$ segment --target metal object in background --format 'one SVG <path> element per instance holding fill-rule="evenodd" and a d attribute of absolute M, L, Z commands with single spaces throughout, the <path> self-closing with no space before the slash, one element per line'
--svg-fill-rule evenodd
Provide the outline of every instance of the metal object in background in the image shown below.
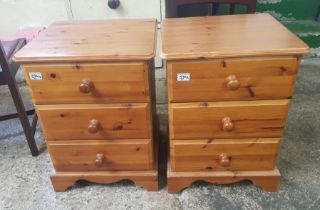
<path fill-rule="evenodd" d="M 108 4 L 109 8 L 113 9 L 117 9 L 120 5 L 120 1 L 118 0 L 108 0 Z"/>

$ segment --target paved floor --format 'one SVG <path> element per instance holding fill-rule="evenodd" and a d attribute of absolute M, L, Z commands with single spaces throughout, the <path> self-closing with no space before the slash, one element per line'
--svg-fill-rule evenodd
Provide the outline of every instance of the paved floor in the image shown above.
<path fill-rule="evenodd" d="M 127 181 L 108 185 L 80 183 L 65 193 L 54 193 L 48 176 L 53 168 L 40 131 L 36 133 L 37 142 L 43 153 L 37 157 L 31 157 L 20 126 L 18 120 L 12 120 L 0 123 L 0 209 L 88 209 L 230 209 L 320 209 L 320 163 L 320 105 L 320 60 L 309 59 L 304 61 L 298 77 L 297 86 L 292 102 L 286 128 L 286 133 L 283 139 L 278 164 L 283 177 L 281 182 L 280 191 L 276 193 L 266 193 L 246 182 L 229 185 L 211 185 L 200 182 L 178 194 L 173 195 L 166 193 L 165 179 L 161 181 L 161 190 L 157 192 L 148 192 Z M 166 130 L 165 79 L 163 70 L 157 70 L 158 112 L 161 119 L 161 128 L 162 136 L 165 136 Z M 6 88 L 0 88 L 1 113 L 12 109 Z M 25 85 L 21 83 L 21 89 L 25 92 Z M 25 102 L 30 102 L 27 96 Z"/>

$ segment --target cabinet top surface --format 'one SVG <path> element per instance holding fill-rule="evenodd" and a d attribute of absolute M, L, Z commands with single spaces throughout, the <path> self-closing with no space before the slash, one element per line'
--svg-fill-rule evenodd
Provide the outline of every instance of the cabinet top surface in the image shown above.
<path fill-rule="evenodd" d="M 164 19 L 162 27 L 162 48 L 160 54 L 161 57 L 168 60 L 186 59 L 209 58 L 240 57 L 244 56 L 295 55 L 307 54 L 309 50 L 308 46 L 268 13 L 262 14 L 234 15 L 221 16 L 205 17 L 178 18 Z"/>
<path fill-rule="evenodd" d="M 86 21 L 60 22 L 56 22 L 51 25 L 42 33 L 28 44 L 14 56 L 14 61 L 21 63 L 50 62 L 71 61 L 108 61 L 141 60 L 149 60 L 155 56 L 156 23 L 156 19 L 127 19 L 125 20 Z"/>

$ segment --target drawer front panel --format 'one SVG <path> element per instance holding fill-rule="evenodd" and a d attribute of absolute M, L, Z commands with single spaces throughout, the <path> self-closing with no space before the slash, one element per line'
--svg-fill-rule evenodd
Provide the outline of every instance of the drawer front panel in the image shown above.
<path fill-rule="evenodd" d="M 289 98 L 292 94 L 299 62 L 297 58 L 289 57 L 287 58 L 231 59 L 212 61 L 178 62 L 172 63 L 168 63 L 168 87 L 169 101 L 172 102 L 223 101 L 228 100 L 246 100 L 269 99 L 282 99 Z"/>
<path fill-rule="evenodd" d="M 234 170 L 238 171 L 255 170 L 270 170 L 274 169 L 280 142 L 280 139 L 225 139 L 193 140 L 175 140 L 171 141 L 170 152 L 172 171 L 200 171 L 223 170 Z"/>
<path fill-rule="evenodd" d="M 37 110 L 44 134 L 47 140 L 55 140 L 74 139 L 78 140 L 111 139 L 132 139 L 151 138 L 151 117 L 149 104 L 143 103 L 136 104 L 99 104 L 57 105 L 38 105 Z"/>
<path fill-rule="evenodd" d="M 271 101 L 232 102 L 190 103 L 170 104 L 169 109 L 170 139 L 190 139 L 213 138 L 239 138 L 262 137 L 280 137 L 282 136 L 288 109 L 289 100 L 269 100 Z"/>
<path fill-rule="evenodd" d="M 140 63 L 136 63 L 120 64 L 114 63 L 112 64 L 87 64 L 65 65 L 38 65 L 30 66 L 28 65 L 23 67 L 27 80 L 32 92 L 34 103 L 39 104 L 68 103 L 83 103 L 136 102 L 149 102 L 148 68 L 146 64 Z"/>
<path fill-rule="evenodd" d="M 152 145 L 151 140 L 115 140 L 93 141 L 71 141 L 66 141 L 55 142 L 49 141 L 48 143 L 48 147 L 54 166 L 57 171 L 87 171 L 110 170 L 143 170 L 152 169 L 153 167 Z"/>

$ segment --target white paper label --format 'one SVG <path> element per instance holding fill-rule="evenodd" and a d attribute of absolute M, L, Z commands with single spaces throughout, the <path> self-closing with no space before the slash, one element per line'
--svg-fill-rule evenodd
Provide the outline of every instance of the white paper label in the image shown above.
<path fill-rule="evenodd" d="M 29 76 L 30 80 L 42 80 L 42 76 L 41 72 L 29 72 Z"/>
<path fill-rule="evenodd" d="M 177 76 L 177 81 L 190 81 L 190 73 L 178 73 Z"/>

